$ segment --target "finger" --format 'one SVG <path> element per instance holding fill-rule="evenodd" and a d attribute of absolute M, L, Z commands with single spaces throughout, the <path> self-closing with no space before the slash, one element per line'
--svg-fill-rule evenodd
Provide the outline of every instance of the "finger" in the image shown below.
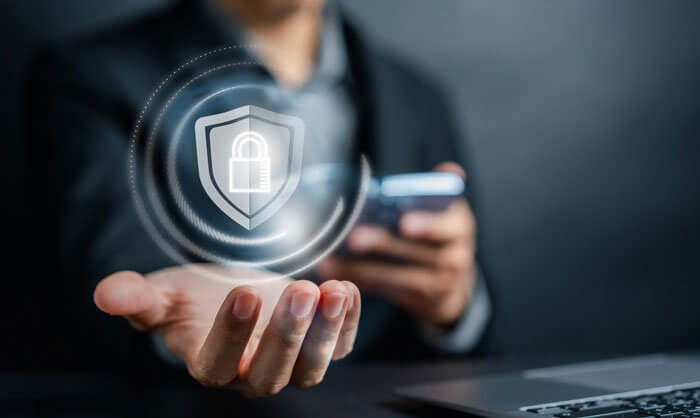
<path fill-rule="evenodd" d="M 303 387 L 309 387 L 320 383 L 324 376 L 335 349 L 339 333 L 343 323 L 348 305 L 349 298 L 348 289 L 339 281 L 327 281 L 320 286 L 320 301 L 312 323 L 307 333 L 293 371 L 292 380 L 296 385 Z"/>
<path fill-rule="evenodd" d="M 360 292 L 356 285 L 349 281 L 342 282 L 347 289 L 349 297 L 348 301 L 348 305 L 342 327 L 340 331 L 333 355 L 333 360 L 341 359 L 346 356 L 352 351 L 358 330 L 361 311 L 361 297 Z"/>
<path fill-rule="evenodd" d="M 467 175 L 465 171 L 462 166 L 455 162 L 447 161 L 448 162 L 443 162 L 437 165 L 434 170 L 441 172 L 450 172 L 459 175 L 462 179 L 466 181 Z"/>
<path fill-rule="evenodd" d="M 364 225 L 355 228 L 348 237 L 348 245 L 355 252 L 359 254 L 374 253 L 409 260 L 413 262 L 425 264 L 434 264 L 440 250 L 434 245 L 413 240 L 409 240 L 396 236 L 384 228 L 374 226 Z"/>
<path fill-rule="evenodd" d="M 193 377 L 206 386 L 224 386 L 230 382 L 236 377 L 240 361 L 257 321 L 261 306 L 261 298 L 256 289 L 250 286 L 241 286 L 232 290 L 222 304 L 216 316 L 212 327 L 194 361 L 187 363 Z"/>
<path fill-rule="evenodd" d="M 401 217 L 399 224 L 399 229 L 402 235 L 408 238 L 415 239 L 425 240 L 436 243 L 445 243 L 466 238 L 473 232 L 474 224 L 473 217 L 465 200 L 461 199 L 454 202 L 443 212 L 416 211 L 408 212 Z"/>
<path fill-rule="evenodd" d="M 251 361 L 247 375 L 248 386 L 250 387 L 249 394 L 253 396 L 265 396 L 275 394 L 288 384 L 302 344 L 315 312 L 319 297 L 319 288 L 309 281 L 297 281 L 287 286 L 280 298 L 268 325 L 263 333 L 257 349 Z"/>
<path fill-rule="evenodd" d="M 456 210 L 454 216 L 442 217 L 443 213 L 419 212 L 414 212 L 406 215 L 401 219 L 399 227 L 402 234 L 415 239 L 427 239 L 440 242 L 461 237 L 464 230 L 462 223 L 465 219 L 457 219 L 456 216 L 463 217 L 463 214 Z M 459 175 L 462 179 L 466 181 L 467 175 L 462 166 L 454 162 L 447 161 L 439 164 L 435 167 L 435 171 L 444 172 L 450 172 Z M 465 208 L 469 216 L 472 216 L 467 204 Z M 444 215 L 449 215 L 451 206 Z"/>
<path fill-rule="evenodd" d="M 434 272 L 426 268 L 413 266 L 400 266 L 370 261 L 340 260 L 336 266 L 338 273 L 335 277 L 344 280 L 352 280 L 361 289 L 374 293 L 415 314 L 422 319 L 439 325 L 452 323 L 455 319 L 451 312 L 446 313 L 439 301 L 454 288 L 450 283 L 436 278 Z M 460 281 L 465 278 L 460 276 Z"/>
<path fill-rule="evenodd" d="M 167 298 L 163 290 L 145 280 L 140 274 L 128 271 L 115 273 L 100 281 L 96 287 L 93 296 L 94 302 L 99 309 L 108 314 L 124 316 L 138 329 L 147 329 L 156 326 L 163 321 L 167 313 Z"/>

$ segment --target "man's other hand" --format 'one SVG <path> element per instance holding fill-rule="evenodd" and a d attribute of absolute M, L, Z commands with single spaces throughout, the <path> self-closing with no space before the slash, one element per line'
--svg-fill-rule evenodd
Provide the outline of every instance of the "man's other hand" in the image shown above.
<path fill-rule="evenodd" d="M 125 317 L 137 329 L 157 334 L 172 353 L 184 361 L 190 374 L 203 385 L 230 388 L 252 397 L 272 395 L 291 383 L 304 388 L 321 382 L 331 360 L 343 358 L 353 349 L 360 313 L 360 295 L 356 286 L 348 282 L 328 281 L 319 286 L 309 281 L 294 281 L 281 277 L 269 278 L 253 277 L 267 274 L 248 270 L 233 274 L 231 281 L 216 279 L 187 266 L 161 270 L 144 276 L 133 272 L 118 272 L 100 281 L 94 292 L 95 303 L 104 312 Z M 222 275 L 225 269 L 199 265 L 198 269 L 209 268 Z"/>
<path fill-rule="evenodd" d="M 407 213 L 400 219 L 398 236 L 379 226 L 362 225 L 355 228 L 348 236 L 348 246 L 357 255 L 387 256 L 405 261 L 400 263 L 360 257 L 354 258 L 331 257 L 320 264 L 318 270 L 321 278 L 352 281 L 360 288 L 380 295 L 415 313 L 423 320 L 435 326 L 448 326 L 457 321 L 466 308 L 473 289 L 476 275 L 474 260 L 476 227 L 474 218 L 466 201 L 462 199 L 452 203 L 445 212 L 414 211 Z M 464 177 L 464 171 L 455 163 L 443 163 L 437 167 L 437 171 L 452 171 Z"/>

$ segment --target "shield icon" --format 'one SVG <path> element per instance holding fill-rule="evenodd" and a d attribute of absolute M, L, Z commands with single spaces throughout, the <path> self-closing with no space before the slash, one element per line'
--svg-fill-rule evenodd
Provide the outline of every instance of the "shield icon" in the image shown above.
<path fill-rule="evenodd" d="M 220 210 L 244 228 L 250 230 L 262 224 L 282 208 L 295 191 L 299 182 L 302 162 L 304 131 L 304 122 L 300 118 L 273 112 L 253 105 L 245 105 L 225 112 L 201 117 L 195 121 L 195 136 L 198 172 L 200 181 L 207 195 Z"/>

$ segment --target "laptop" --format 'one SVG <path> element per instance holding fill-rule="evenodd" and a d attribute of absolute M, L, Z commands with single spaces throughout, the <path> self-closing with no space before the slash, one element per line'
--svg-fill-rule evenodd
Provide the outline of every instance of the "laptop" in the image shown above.
<path fill-rule="evenodd" d="M 700 354 L 673 355 L 668 353 L 527 370 L 511 374 L 461 379 L 396 388 L 397 393 L 402 396 L 485 417 L 555 418 L 700 418 Z"/>

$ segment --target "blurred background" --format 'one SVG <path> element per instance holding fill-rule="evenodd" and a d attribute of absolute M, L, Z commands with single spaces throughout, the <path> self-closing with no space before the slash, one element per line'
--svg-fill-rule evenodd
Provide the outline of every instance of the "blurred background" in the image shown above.
<path fill-rule="evenodd" d="M 469 184 L 477 196 L 474 204 L 479 222 L 480 255 L 496 305 L 487 351 L 494 354 L 523 355 L 571 349 L 595 353 L 639 352 L 700 345 L 700 316 L 697 309 L 700 191 L 700 2 L 693 0 L 497 0 L 383 0 L 351 0 L 341 2 L 375 40 L 393 48 L 431 73 L 451 96 L 454 116 L 464 132 L 468 160 Z M 10 266 L 16 262 L 12 251 L 25 251 L 17 242 L 26 229 L 14 221 L 23 211 L 21 195 L 39 186 L 25 183 L 26 167 L 41 163 L 42 156 L 26 155 L 22 132 L 23 83 L 30 57 L 43 42 L 69 38 L 169 4 L 163 0 L 82 1 L 4 0 L 0 11 L 3 60 L 0 70 L 2 140 L 4 237 L 12 250 L 5 259 Z M 33 266 L 16 274 L 4 274 L 5 289 L 11 292 L 16 282 L 34 282 Z M 651 306 L 683 321 L 668 322 L 664 317 L 643 315 Z M 21 330 L 23 321 L 16 316 L 6 321 L 10 329 Z M 20 296 L 22 308 L 31 310 L 31 295 Z"/>

